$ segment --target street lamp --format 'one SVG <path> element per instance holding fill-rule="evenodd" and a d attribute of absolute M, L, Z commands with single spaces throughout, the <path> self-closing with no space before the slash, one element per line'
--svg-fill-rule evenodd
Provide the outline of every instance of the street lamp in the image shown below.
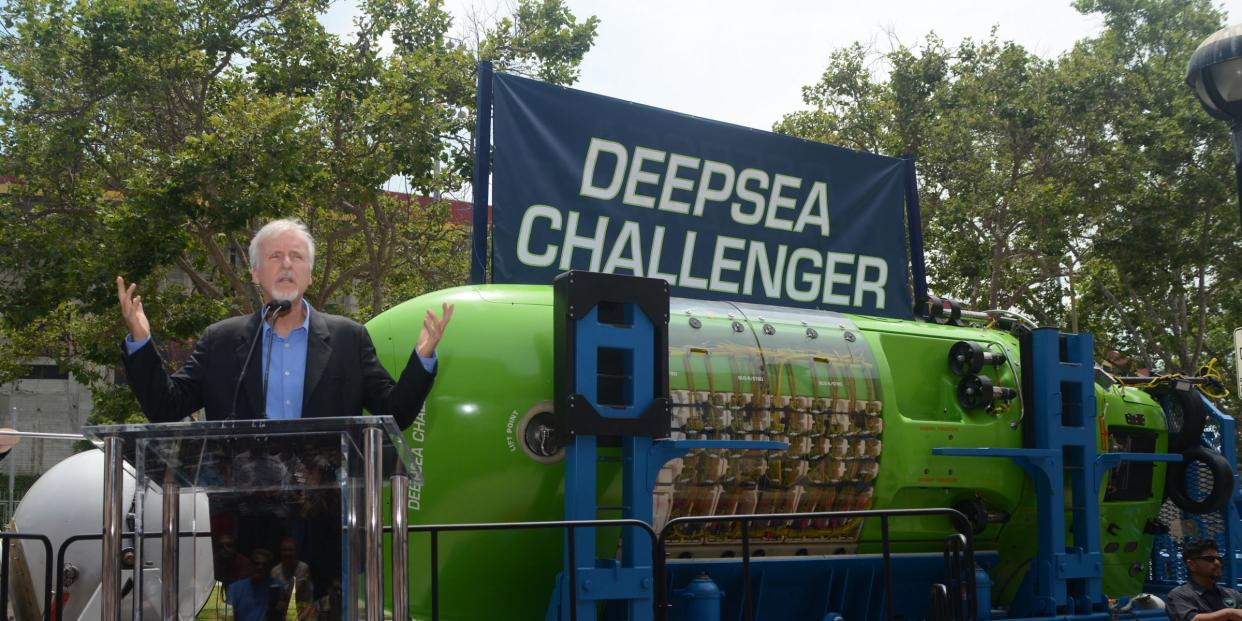
<path fill-rule="evenodd" d="M 1238 190 L 1240 215 L 1242 215 L 1242 23 L 1221 29 L 1204 40 L 1192 55 L 1188 65 L 1186 81 L 1195 91 L 1203 107 L 1211 116 L 1230 122 L 1234 152 L 1235 176 Z"/>

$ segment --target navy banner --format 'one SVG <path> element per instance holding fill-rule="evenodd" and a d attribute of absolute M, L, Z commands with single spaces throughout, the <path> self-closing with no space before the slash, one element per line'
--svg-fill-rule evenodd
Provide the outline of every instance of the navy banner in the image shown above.
<path fill-rule="evenodd" d="M 675 296 L 826 309 L 852 313 L 909 318 L 911 313 L 905 234 L 904 161 L 708 120 L 509 75 L 494 76 L 493 282 L 549 284 L 555 275 L 571 268 L 667 279 Z"/>

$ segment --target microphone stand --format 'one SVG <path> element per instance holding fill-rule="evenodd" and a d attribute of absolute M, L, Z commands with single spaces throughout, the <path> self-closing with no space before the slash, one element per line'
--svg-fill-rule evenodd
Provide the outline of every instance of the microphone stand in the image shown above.
<path fill-rule="evenodd" d="M 264 325 L 270 312 L 274 318 L 282 310 L 286 310 L 290 307 L 287 302 L 283 303 L 274 301 L 266 304 L 262 307 L 259 325 L 252 339 L 252 343 L 242 367 L 240 375 L 237 381 L 231 403 L 231 410 L 226 420 L 234 420 L 236 416 L 236 409 L 239 395 L 248 367 L 253 355 Z M 266 391 L 266 380 L 265 382 L 264 394 Z M 265 408 L 265 402 L 260 407 Z M 265 413 L 261 408 L 260 414 Z"/>

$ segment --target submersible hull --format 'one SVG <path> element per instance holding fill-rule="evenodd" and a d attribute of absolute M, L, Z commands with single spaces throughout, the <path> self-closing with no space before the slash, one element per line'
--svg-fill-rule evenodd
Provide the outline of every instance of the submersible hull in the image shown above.
<path fill-rule="evenodd" d="M 673 516 L 959 506 L 978 522 L 977 549 L 999 551 L 1000 562 L 992 568 L 995 600 L 1003 602 L 1017 589 L 1035 545 L 1035 502 L 1030 479 L 1008 460 L 932 455 L 934 447 L 1022 447 L 1022 400 L 999 400 L 986 407 L 964 409 L 957 398 L 960 379 L 947 364 L 950 347 L 964 340 L 995 356 L 977 373 L 995 387 L 1017 389 L 1021 383 L 1019 340 L 1007 331 L 718 302 L 673 299 L 669 331 L 673 438 L 779 440 L 790 444 L 785 452 L 696 451 L 665 466 L 654 493 L 656 529 Z M 538 427 L 549 419 L 553 395 L 553 303 L 551 286 L 488 285 L 450 289 L 415 298 L 376 317 L 368 325 L 382 363 L 395 374 L 410 357 L 425 310 L 456 304 L 452 325 L 439 347 L 437 380 L 422 416 L 406 435 L 425 480 L 406 497 L 410 524 L 554 520 L 563 518 L 563 462 Z M 541 619 L 561 564 L 562 532 L 550 530 L 441 534 L 438 551 L 441 619 Z M 1102 521 L 1118 524 L 1105 535 L 1105 592 L 1127 596 L 1140 591 L 1152 542 L 1143 525 L 1157 514 L 1163 497 L 1164 465 L 1147 463 L 1103 491 Z M 767 556 L 865 553 L 879 550 L 879 522 L 856 520 L 773 521 L 753 530 L 752 552 Z M 1165 452 L 1168 440 L 1162 410 L 1141 390 L 1096 385 L 1101 450 Z M 675 532 L 668 553 L 678 558 L 709 558 L 737 554 L 738 528 L 723 521 L 705 528 Z M 894 520 L 889 531 L 894 551 L 939 551 L 952 528 L 944 517 Z M 415 616 L 430 616 L 428 537 L 413 536 L 410 545 L 411 607 Z M 600 466 L 601 507 L 619 506 L 621 482 L 616 467 Z M 615 537 L 600 536 L 599 556 L 610 559 L 616 555 Z M 598 517 L 619 518 L 619 510 L 605 510 Z"/>

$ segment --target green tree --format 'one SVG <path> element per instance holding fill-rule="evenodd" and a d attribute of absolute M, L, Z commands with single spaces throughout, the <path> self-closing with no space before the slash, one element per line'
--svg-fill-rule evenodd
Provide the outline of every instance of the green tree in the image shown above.
<path fill-rule="evenodd" d="M 1223 26 L 1223 15 L 1208 2 L 1184 2 L 1085 0 L 1076 3 L 1078 10 L 1103 15 L 1106 29 L 1097 37 L 1081 41 L 1063 62 L 1069 88 L 1094 99 L 1093 122 L 1081 127 L 1094 147 L 1091 167 L 1073 179 L 1074 191 L 1091 198 L 1094 206 L 1089 243 L 1080 244 L 1083 273 L 1083 308 L 1088 328 L 1111 335 L 1116 347 L 1137 354 L 1146 364 L 1169 371 L 1193 372 L 1212 357 L 1230 361 L 1230 331 L 1242 318 L 1237 301 L 1240 239 L 1226 128 L 1202 111 L 1192 90 L 1184 84 L 1186 64 L 1192 52 L 1205 37 Z"/>
<path fill-rule="evenodd" d="M 404 178 L 411 195 L 439 197 L 461 190 L 469 178 L 476 60 L 494 54 L 500 65 L 566 84 L 576 79 L 578 65 L 595 38 L 596 18 L 579 21 L 557 0 L 520 0 L 511 15 L 478 27 L 479 46 L 453 36 L 451 18 L 438 1 L 371 0 L 362 4 L 353 35 L 344 39 L 326 32 L 318 19 L 328 0 L 205 0 L 198 2 L 111 0 L 67 4 L 56 0 L 15 0 L 0 7 L 0 174 L 12 182 L 0 197 L 0 355 L 10 361 L 47 353 L 95 389 L 96 418 L 119 421 L 136 415 L 136 405 L 110 380 L 123 330 L 111 282 L 117 273 L 139 282 L 157 337 L 183 346 L 213 320 L 255 309 L 258 299 L 248 275 L 247 241 L 256 224 L 277 216 L 298 216 L 308 223 L 318 242 L 314 282 L 307 296 L 319 309 L 338 310 L 337 301 L 354 300 L 363 319 L 415 294 L 463 282 L 468 271 L 467 232 L 449 221 L 446 201 L 411 201 L 382 189 L 395 174 Z M 0 367 L 0 382 L 20 375 L 20 366 Z"/>
<path fill-rule="evenodd" d="M 1052 101 L 1056 93 L 1053 63 L 1032 55 L 1016 44 L 998 41 L 994 35 L 980 43 L 967 39 L 952 49 L 932 34 L 917 48 L 899 47 L 881 57 L 889 73 L 885 80 L 873 75 L 867 53 L 859 44 L 834 54 L 820 82 L 804 90 L 804 99 L 814 109 L 787 115 L 775 130 L 807 138 L 893 155 L 914 154 L 918 159 L 921 204 L 924 216 L 929 276 L 936 290 L 978 308 L 1019 308 L 1045 321 L 1051 311 L 1045 302 L 1059 272 L 1057 259 L 1065 241 L 1050 235 L 1068 216 L 1051 198 L 1057 198 L 1054 183 L 1072 164 L 1058 146 L 1068 135 Z"/>
<path fill-rule="evenodd" d="M 901 46 L 877 57 L 857 45 L 835 52 L 819 82 L 803 90 L 808 109 L 784 116 L 775 130 L 807 138 L 893 155 L 916 155 L 930 280 L 933 290 L 977 308 L 1015 309 L 1042 323 L 1093 332 L 1102 352 L 1116 348 L 1137 356 L 1145 366 L 1192 373 L 1211 357 L 1227 359 L 1230 327 L 1242 320 L 1236 294 L 1240 239 L 1228 165 L 1227 131 L 1204 114 L 1183 82 L 1186 61 L 1200 41 L 1223 24 L 1223 16 L 1208 1 L 1132 0 L 1079 0 L 1078 10 L 1104 16 L 1104 29 L 1057 59 L 1043 59 L 995 36 L 950 47 L 931 34 L 916 48 Z"/>

